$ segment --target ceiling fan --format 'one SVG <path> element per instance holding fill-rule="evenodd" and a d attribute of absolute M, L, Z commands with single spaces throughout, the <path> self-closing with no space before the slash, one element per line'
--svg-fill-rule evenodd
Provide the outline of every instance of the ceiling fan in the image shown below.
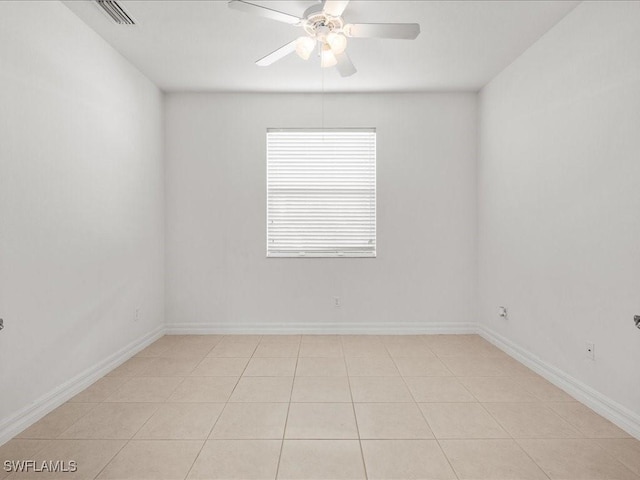
<path fill-rule="evenodd" d="M 380 23 L 354 24 L 346 23 L 342 16 L 350 0 L 326 0 L 307 9 L 301 18 L 293 15 L 243 0 L 230 0 L 228 4 L 230 8 L 259 15 L 274 20 L 286 23 L 303 28 L 306 34 L 272 52 L 255 62 L 260 66 L 268 66 L 294 52 L 306 61 L 319 43 L 321 66 L 325 68 L 335 66 L 342 77 L 352 76 L 357 71 L 346 52 L 347 37 L 363 38 L 414 39 L 420 34 L 420 26 L 416 23 Z"/>

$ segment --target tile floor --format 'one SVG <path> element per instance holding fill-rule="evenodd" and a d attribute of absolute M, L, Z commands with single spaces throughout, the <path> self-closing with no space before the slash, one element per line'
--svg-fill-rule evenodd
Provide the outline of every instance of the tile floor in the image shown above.
<path fill-rule="evenodd" d="M 476 335 L 391 336 L 208 336 L 165 336 L 1 447 L 0 460 L 76 460 L 79 469 L 75 474 L 0 473 L 2 479 L 52 478 L 71 479 L 227 479 L 401 479 L 498 479 L 503 480 L 536 479 L 593 480 L 640 479 L 640 443 Z"/>

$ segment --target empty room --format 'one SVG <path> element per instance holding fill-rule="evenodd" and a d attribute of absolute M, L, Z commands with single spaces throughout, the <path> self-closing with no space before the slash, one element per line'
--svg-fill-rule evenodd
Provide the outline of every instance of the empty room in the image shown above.
<path fill-rule="evenodd" d="M 0 0 L 0 479 L 204 480 L 640 480 L 640 1 L 122 0 Z"/>

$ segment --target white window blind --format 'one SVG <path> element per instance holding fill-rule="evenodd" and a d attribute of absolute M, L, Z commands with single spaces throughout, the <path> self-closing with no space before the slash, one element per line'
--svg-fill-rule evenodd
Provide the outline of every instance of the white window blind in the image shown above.
<path fill-rule="evenodd" d="M 324 130 L 294 130 L 270 129 L 267 133 L 267 257 L 376 257 L 376 134 L 374 129 Z"/>

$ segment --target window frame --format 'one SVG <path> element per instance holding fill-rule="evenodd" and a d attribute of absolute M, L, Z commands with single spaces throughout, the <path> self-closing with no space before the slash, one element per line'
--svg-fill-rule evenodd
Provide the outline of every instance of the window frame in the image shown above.
<path fill-rule="evenodd" d="M 377 238 L 377 129 L 374 127 L 354 127 L 352 128 L 267 128 L 265 137 L 266 143 L 266 171 L 265 178 L 266 190 L 265 194 L 266 226 L 265 230 L 266 238 L 266 258 L 376 258 L 378 253 Z M 269 231 L 270 225 L 269 198 L 269 168 L 270 164 L 269 145 L 269 134 L 279 132 L 322 133 L 344 132 L 351 133 L 358 132 L 373 133 L 373 190 L 372 188 L 373 200 L 372 229 L 373 250 L 368 252 L 364 251 L 356 252 L 352 251 L 342 252 L 338 251 L 334 252 L 302 252 L 295 254 L 292 252 L 270 252 L 270 238 Z"/>

